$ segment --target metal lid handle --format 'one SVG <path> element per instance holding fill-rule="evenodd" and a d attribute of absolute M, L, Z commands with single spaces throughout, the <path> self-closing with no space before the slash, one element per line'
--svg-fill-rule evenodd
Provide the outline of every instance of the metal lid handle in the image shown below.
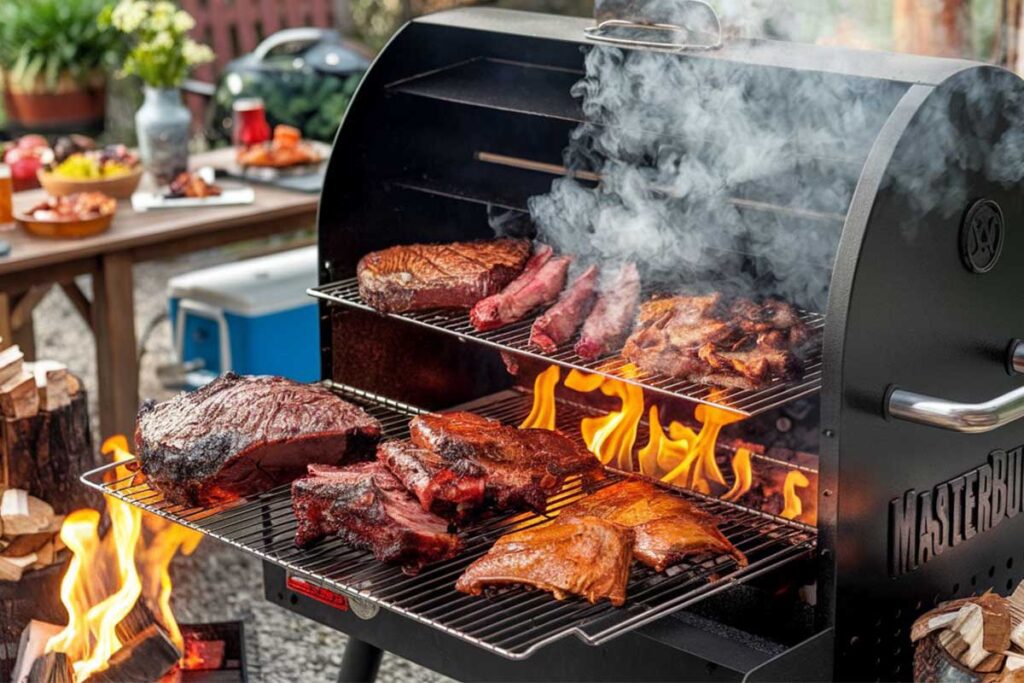
<path fill-rule="evenodd" d="M 917 393 L 892 386 L 887 393 L 884 411 L 887 417 L 963 433 L 985 433 L 1002 427 L 1024 417 L 1024 386 L 990 400 L 979 403 L 962 403 Z M 1024 342 L 1015 340 L 1011 345 L 1008 358 L 1008 369 L 1015 373 L 1024 374 Z"/>
<path fill-rule="evenodd" d="M 642 47 L 676 51 L 691 50 L 708 50 L 717 49 L 722 46 L 723 38 L 722 24 L 719 15 L 711 5 L 704 0 L 678 0 L 683 4 L 699 7 L 710 19 L 709 25 L 713 26 L 713 33 L 671 23 L 652 23 L 627 19 L 609 19 L 601 21 L 596 26 L 584 28 L 584 33 L 590 40 L 633 47 Z M 709 36 L 708 42 L 689 42 L 649 40 L 613 36 L 608 32 L 616 28 L 627 28 L 658 33 L 701 33 Z"/>

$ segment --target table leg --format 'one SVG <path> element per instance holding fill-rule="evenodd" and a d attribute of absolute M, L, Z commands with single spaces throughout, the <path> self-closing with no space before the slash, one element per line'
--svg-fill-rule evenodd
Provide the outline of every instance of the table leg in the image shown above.
<path fill-rule="evenodd" d="M 12 305 L 10 294 L 0 292 L 0 350 L 6 349 L 15 343 L 13 337 L 13 327 L 11 319 Z"/>
<path fill-rule="evenodd" d="M 98 398 L 100 414 L 100 430 L 103 438 L 122 433 L 131 439 L 138 407 L 138 368 L 134 314 L 132 260 L 127 253 L 112 253 L 101 257 L 98 270 L 94 276 L 94 296 L 92 310 L 97 356 Z"/>
<path fill-rule="evenodd" d="M 26 362 L 35 360 L 35 341 L 33 320 L 31 311 L 42 297 L 33 296 L 32 300 L 26 304 L 25 310 L 17 313 L 19 299 L 24 299 L 26 295 L 17 297 L 7 293 L 0 293 L 0 339 L 0 351 L 12 345 L 17 344 L 24 354 Z M 46 290 L 41 290 L 44 296 Z"/>

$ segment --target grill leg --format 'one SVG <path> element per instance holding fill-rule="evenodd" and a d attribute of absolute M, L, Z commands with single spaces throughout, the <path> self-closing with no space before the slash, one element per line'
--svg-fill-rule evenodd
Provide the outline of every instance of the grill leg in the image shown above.
<path fill-rule="evenodd" d="M 353 638 L 349 638 L 342 660 L 338 679 L 338 683 L 373 683 L 376 678 L 383 654 L 382 650 L 368 643 Z"/>

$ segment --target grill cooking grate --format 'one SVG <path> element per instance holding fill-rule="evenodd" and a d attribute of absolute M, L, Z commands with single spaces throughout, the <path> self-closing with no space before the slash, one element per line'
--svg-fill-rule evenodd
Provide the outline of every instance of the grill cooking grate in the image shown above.
<path fill-rule="evenodd" d="M 760 389 L 723 388 L 638 370 L 616 355 L 586 362 L 574 353 L 571 342 L 549 356 L 529 343 L 533 317 L 494 331 L 478 332 L 471 324 L 467 313 L 460 311 L 432 310 L 387 315 L 425 327 L 454 335 L 462 339 L 475 341 L 503 351 L 510 351 L 564 367 L 599 374 L 641 386 L 646 389 L 673 397 L 723 408 L 747 417 L 778 407 L 796 399 L 817 393 L 821 389 L 822 365 L 820 344 L 806 357 L 804 373 L 799 379 L 786 381 L 777 380 Z M 362 310 L 377 312 L 361 299 L 356 277 L 307 290 L 312 296 Z M 803 319 L 819 337 L 825 320 L 821 314 L 804 312 Z"/>
<path fill-rule="evenodd" d="M 334 537 L 304 550 L 293 546 L 295 527 L 288 485 L 232 505 L 216 508 L 188 508 L 163 501 L 161 494 L 132 476 L 112 481 L 116 464 L 110 464 L 82 475 L 82 481 L 93 488 L 237 547 L 284 568 L 320 586 L 338 591 L 353 599 L 388 609 L 511 659 L 523 659 L 542 646 L 572 634 L 591 644 L 599 644 L 693 603 L 713 593 L 766 572 L 806 554 L 815 546 L 814 528 L 697 494 L 673 490 L 719 518 L 721 531 L 748 557 L 750 566 L 740 569 L 731 557 L 700 558 L 674 566 L 662 575 L 634 562 L 625 606 L 617 609 L 604 602 L 593 605 L 578 597 L 556 602 L 548 593 L 507 587 L 477 598 L 454 591 L 454 582 L 468 564 L 485 553 L 500 535 L 546 522 L 550 515 L 584 495 L 580 480 L 571 481 L 550 500 L 546 516 L 529 513 L 508 514 L 485 520 L 460 533 L 466 549 L 456 559 L 426 567 L 418 576 L 407 576 L 395 567 L 377 562 L 369 552 L 349 548 Z M 351 388 L 335 386 L 342 397 L 359 404 L 381 421 L 386 439 L 406 436 L 408 421 L 419 409 Z M 507 392 L 472 406 L 477 413 L 515 423 L 525 417 L 530 406 L 530 396 Z M 566 433 L 574 433 L 580 414 L 575 409 L 558 407 Z M 622 475 L 611 471 L 600 487 L 622 479 Z"/>

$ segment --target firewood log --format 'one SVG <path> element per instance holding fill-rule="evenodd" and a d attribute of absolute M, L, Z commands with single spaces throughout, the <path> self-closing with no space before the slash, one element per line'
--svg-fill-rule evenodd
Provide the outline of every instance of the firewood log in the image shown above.
<path fill-rule="evenodd" d="M 9 539 L 9 544 L 2 550 L 0 550 L 0 557 L 18 557 L 36 553 L 48 543 L 52 544 L 53 533 L 43 532 L 42 533 L 24 534 Z"/>
<path fill-rule="evenodd" d="M 33 619 L 23 630 L 19 644 L 12 680 L 18 683 L 27 679 L 35 660 L 45 654 L 45 647 L 48 640 L 62 630 L 61 626 Z"/>
<path fill-rule="evenodd" d="M 26 491 L 19 489 L 7 489 L 0 500 L 0 519 L 3 525 L 3 534 L 8 537 L 26 534 L 33 534 L 51 528 L 55 514 L 53 509 L 48 503 L 30 495 Z"/>
<path fill-rule="evenodd" d="M 75 680 L 71 662 L 63 652 L 50 652 L 36 659 L 30 671 L 27 681 L 31 683 L 71 683 Z"/>
<path fill-rule="evenodd" d="M 0 580 L 9 581 L 19 581 L 25 570 L 37 561 L 37 557 L 34 553 L 29 555 L 21 557 L 0 557 Z"/>
<path fill-rule="evenodd" d="M 35 380 L 39 397 L 40 410 L 54 411 L 70 404 L 70 394 L 68 386 L 68 374 L 66 366 L 56 361 L 39 361 L 30 364 Z"/>
<path fill-rule="evenodd" d="M 0 386 L 0 411 L 6 417 L 18 419 L 28 418 L 37 414 L 39 410 L 39 398 L 34 375 L 23 368 L 21 373 Z"/>
<path fill-rule="evenodd" d="M 16 344 L 0 352 L 0 385 L 3 385 L 12 379 L 21 375 L 23 370 L 24 360 L 24 354 Z"/>

